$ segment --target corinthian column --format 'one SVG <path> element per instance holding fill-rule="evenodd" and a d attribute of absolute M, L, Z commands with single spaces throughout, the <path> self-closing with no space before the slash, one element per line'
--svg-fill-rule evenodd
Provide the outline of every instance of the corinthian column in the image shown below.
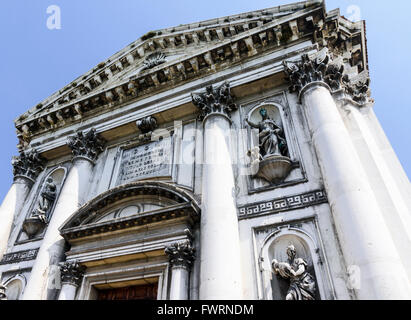
<path fill-rule="evenodd" d="M 236 208 L 234 179 L 230 149 L 229 133 L 231 124 L 230 114 L 236 107 L 231 97 L 228 82 L 215 89 L 211 86 L 207 87 L 205 92 L 201 94 L 192 94 L 193 102 L 200 110 L 204 128 L 204 138 L 202 188 L 201 240 L 200 299 L 243 299 L 239 233 Z"/>
<path fill-rule="evenodd" d="M 195 250 L 192 246 L 190 241 L 183 242 L 178 242 L 166 247 L 165 252 L 169 257 L 170 264 L 171 268 L 171 278 L 170 291 L 169 300 L 188 300 L 189 279 L 189 275 L 195 256 Z"/>
<path fill-rule="evenodd" d="M 76 295 L 77 289 L 80 285 L 84 274 L 85 267 L 79 265 L 77 261 L 67 261 L 59 264 L 61 277 L 61 281 L 62 287 L 59 296 L 58 300 L 74 300 Z"/>
<path fill-rule="evenodd" d="M 19 157 L 13 157 L 12 163 L 13 167 L 14 181 L 0 208 L 0 219 L 1 223 L 0 234 L 0 260 L 1 260 L 6 250 L 13 223 L 13 219 L 19 214 L 24 204 L 28 194 L 38 175 L 43 169 L 44 159 L 39 156 L 35 149 L 29 152 L 22 152 Z"/>
<path fill-rule="evenodd" d="M 378 203 L 372 190 L 363 167 L 354 147 L 331 93 L 332 89 L 337 89 L 341 86 L 343 77 L 343 67 L 333 64 L 326 49 L 312 56 L 304 55 L 301 63 L 292 63 L 286 62 L 286 72 L 292 84 L 292 89 L 298 93 L 306 114 L 313 143 L 317 155 L 338 235 L 339 240 L 347 266 L 352 270 L 358 270 L 352 275 L 360 284 L 355 290 L 358 299 L 411 299 L 411 294 L 408 279 Z"/>
<path fill-rule="evenodd" d="M 53 213 L 39 251 L 34 265 L 24 294 L 23 299 L 28 300 L 55 299 L 59 287 L 54 284 L 60 282 L 52 277 L 59 274 L 56 271 L 58 263 L 64 260 L 64 251 L 65 243 L 59 232 L 59 228 L 63 223 L 67 219 L 86 201 L 86 197 L 91 179 L 94 162 L 101 151 L 103 151 L 104 142 L 96 133 L 94 129 L 92 129 L 86 133 L 79 132 L 74 136 L 68 138 L 68 146 L 72 149 L 73 157 L 73 164 L 62 188 Z"/>

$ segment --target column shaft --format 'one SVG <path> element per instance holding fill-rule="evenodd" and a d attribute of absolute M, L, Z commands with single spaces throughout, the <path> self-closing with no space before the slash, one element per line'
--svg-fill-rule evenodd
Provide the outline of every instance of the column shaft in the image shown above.
<path fill-rule="evenodd" d="M 0 235 L 0 260 L 1 260 L 7 248 L 9 237 L 11 232 L 14 219 L 20 212 L 30 191 L 32 184 L 28 179 L 22 178 L 16 178 L 5 198 L 0 208 L 0 218 L 1 222 Z"/>
<path fill-rule="evenodd" d="M 74 300 L 76 295 L 77 290 L 77 286 L 73 284 L 68 283 L 64 283 L 62 286 L 58 299 L 59 300 Z"/>
<path fill-rule="evenodd" d="M 315 150 L 317 154 L 340 242 L 343 251 L 347 266 L 359 266 L 360 274 L 353 275 L 361 278 L 361 286 L 355 290 L 359 299 L 410 299 L 410 291 L 407 276 L 404 270 L 379 206 L 370 186 L 366 175 L 335 103 L 328 89 L 317 83 L 313 83 L 302 92 L 302 100 L 305 108 Z"/>
<path fill-rule="evenodd" d="M 189 278 L 189 271 L 187 267 L 181 266 L 173 266 L 171 270 L 172 270 L 171 274 L 170 295 L 170 300 L 188 300 Z"/>
<path fill-rule="evenodd" d="M 201 261 L 200 284 L 200 299 L 242 299 L 243 295 L 242 289 L 241 272 L 240 245 L 237 212 L 235 198 L 235 189 L 229 141 L 230 120 L 219 114 L 211 114 L 204 121 L 204 154 L 202 195 L 201 234 Z"/>
<path fill-rule="evenodd" d="M 85 201 L 89 185 L 92 172 L 92 163 L 86 159 L 76 158 L 63 186 L 56 204 L 54 212 L 48 226 L 29 279 L 23 298 L 25 300 L 36 300 L 52 298 L 58 288 L 53 287 L 51 276 L 54 274 L 53 269 L 60 262 L 64 260 L 64 241 L 59 232 L 59 228 Z"/>

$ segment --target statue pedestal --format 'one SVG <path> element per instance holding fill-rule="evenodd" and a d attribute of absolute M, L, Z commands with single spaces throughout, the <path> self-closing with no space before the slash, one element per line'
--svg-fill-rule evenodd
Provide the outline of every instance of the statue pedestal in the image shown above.
<path fill-rule="evenodd" d="M 40 218 L 36 217 L 30 217 L 26 219 L 23 224 L 23 228 L 24 232 L 28 235 L 29 238 L 33 238 L 36 235 L 41 231 L 42 231 L 45 226 L 45 224 Z"/>
<path fill-rule="evenodd" d="M 272 155 L 265 158 L 258 163 L 258 171 L 255 176 L 263 179 L 273 184 L 282 183 L 291 171 L 292 167 L 292 162 L 290 158 L 278 155 Z"/>

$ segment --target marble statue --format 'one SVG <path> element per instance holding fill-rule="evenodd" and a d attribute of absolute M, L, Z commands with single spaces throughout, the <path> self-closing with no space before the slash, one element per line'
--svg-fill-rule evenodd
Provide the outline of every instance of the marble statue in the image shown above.
<path fill-rule="evenodd" d="M 272 267 L 275 274 L 281 277 L 290 281 L 290 286 L 286 296 L 286 300 L 315 300 L 316 286 L 315 281 L 313 277 L 307 270 L 308 265 L 304 259 L 300 258 L 296 258 L 296 251 L 295 246 L 291 245 L 287 247 L 288 262 L 278 262 L 275 258 L 272 262 Z"/>
<path fill-rule="evenodd" d="M 287 156 L 287 144 L 285 139 L 283 135 L 283 130 L 277 125 L 275 121 L 269 118 L 266 109 L 262 108 L 259 112 L 262 117 L 262 121 L 257 124 L 253 123 L 247 117 L 246 122 L 253 128 L 259 129 L 259 145 L 260 153 L 263 158 L 266 158 L 270 156 Z"/>
<path fill-rule="evenodd" d="M 38 206 L 33 215 L 34 216 L 38 217 L 42 222 L 47 223 L 49 216 L 50 210 L 55 200 L 56 196 L 56 186 L 52 178 L 50 176 L 46 181 L 42 191 L 41 196 L 38 203 Z"/>

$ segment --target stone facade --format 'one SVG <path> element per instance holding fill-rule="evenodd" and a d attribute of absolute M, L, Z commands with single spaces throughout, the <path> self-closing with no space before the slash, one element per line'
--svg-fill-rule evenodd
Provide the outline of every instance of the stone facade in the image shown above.
<path fill-rule="evenodd" d="M 411 232 L 411 186 L 375 116 L 369 86 L 365 22 L 349 22 L 336 10 L 327 13 L 323 1 L 307 1 L 149 33 L 16 119 L 20 155 L 12 160 L 15 179 L 1 207 L 0 250 L 0 299 L 44 299 L 77 300 L 98 299 L 102 290 L 140 286 L 155 286 L 158 300 L 228 299 L 301 300 L 411 299 Z"/>

